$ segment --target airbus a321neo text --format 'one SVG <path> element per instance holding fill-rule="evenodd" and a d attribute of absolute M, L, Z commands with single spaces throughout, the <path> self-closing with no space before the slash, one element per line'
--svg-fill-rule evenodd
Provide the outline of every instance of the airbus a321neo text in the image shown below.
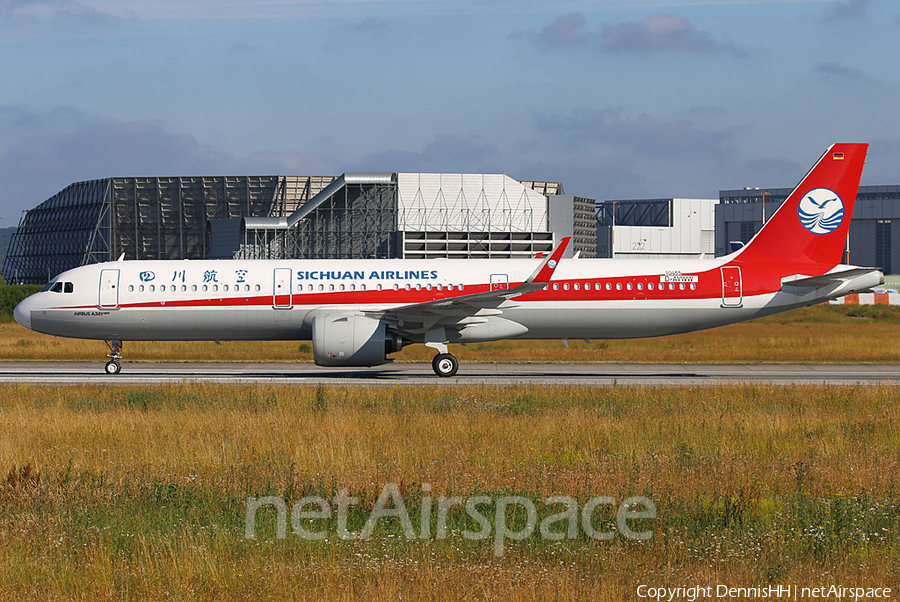
<path fill-rule="evenodd" d="M 569 239 L 563 238 L 549 256 L 529 259 L 471 260 L 248 260 L 118 261 L 82 266 L 61 273 L 41 291 L 22 301 L 15 309 L 16 322 L 34 331 L 65 337 L 105 340 L 111 349 L 105 372 L 119 373 L 123 341 L 311 340 L 316 365 L 346 367 L 376 366 L 391 361 L 389 355 L 414 342 L 435 349 L 434 373 L 447 378 L 457 373 L 459 362 L 448 350 L 448 344 L 517 339 L 607 339 L 653 337 L 711 328 L 778 313 L 867 289 L 884 281 L 879 270 L 841 264 L 868 144 L 833 144 L 748 245 L 717 259 L 561 259 Z"/>

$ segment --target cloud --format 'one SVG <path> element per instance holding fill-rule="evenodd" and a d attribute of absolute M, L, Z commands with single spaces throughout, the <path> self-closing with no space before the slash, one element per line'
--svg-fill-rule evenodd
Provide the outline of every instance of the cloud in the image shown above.
<path fill-rule="evenodd" d="M 832 3 L 824 12 L 822 16 L 822 21 L 826 22 L 841 21 L 851 19 L 857 19 L 865 17 L 867 9 L 871 0 L 847 0 Z"/>
<path fill-rule="evenodd" d="M 354 27 L 355 31 L 362 33 L 387 33 L 391 29 L 387 22 L 380 18 L 376 17 L 368 17 Z"/>
<path fill-rule="evenodd" d="M 0 21 L 48 21 L 77 22 L 99 24 L 121 21 L 120 17 L 108 12 L 102 11 L 88 4 L 72 0 L 0 0 Z"/>
<path fill-rule="evenodd" d="M 625 117 L 621 108 L 592 109 L 582 108 L 573 110 L 570 114 L 540 114 L 535 118 L 538 129 L 553 137 L 562 138 L 566 143 L 596 147 L 615 148 L 652 155 L 689 155 L 693 157 L 717 157 L 729 149 L 733 138 L 733 132 L 704 130 L 688 119 L 674 119 L 664 120 L 645 113 L 635 118 Z"/>
<path fill-rule="evenodd" d="M 852 68 L 831 62 L 819 63 L 815 68 L 815 72 L 819 75 L 827 79 L 841 84 L 874 83 L 878 83 L 877 80 L 871 77 L 861 70 Z"/>
<path fill-rule="evenodd" d="M 589 48 L 605 52 L 627 52 L 645 54 L 671 52 L 680 53 L 722 53 L 746 57 L 747 51 L 733 45 L 717 41 L 713 35 L 697 29 L 685 18 L 663 13 L 653 14 L 636 21 L 604 26 L 599 29 L 589 28 L 583 15 L 575 13 L 561 16 L 543 29 L 514 33 L 511 38 L 524 38 L 545 51 L 560 48 Z"/>
<path fill-rule="evenodd" d="M 513 33 L 510 38 L 525 38 L 536 46 L 544 50 L 548 50 L 556 48 L 564 48 L 589 46 L 596 43 L 596 33 L 589 31 L 586 26 L 586 21 L 583 15 L 575 13 L 561 16 L 548 25 L 538 31 L 534 30 Z"/>
<path fill-rule="evenodd" d="M 692 25 L 688 19 L 663 13 L 656 13 L 634 22 L 627 22 L 616 25 L 604 27 L 601 34 L 601 43 L 604 50 L 612 52 L 632 52 L 644 54 L 659 52 L 725 53 L 746 57 L 747 52 L 733 45 L 717 42 L 715 38 L 707 32 L 701 31 Z"/>
<path fill-rule="evenodd" d="M 419 172 L 450 173 L 499 173 L 504 169 L 502 156 L 495 145 L 481 142 L 476 138 L 462 138 L 446 135 L 439 135 L 420 152 L 401 150 L 390 150 L 373 153 L 363 158 L 354 169 L 366 171 L 391 171 L 415 173 Z"/>
<path fill-rule="evenodd" d="M 0 215 L 8 217 L 35 206 L 73 182 L 117 176 L 209 175 L 262 174 L 330 175 L 343 172 L 343 166 L 328 157 L 291 151 L 261 153 L 241 158 L 200 143 L 192 134 L 170 131 L 165 123 L 154 120 L 122 121 L 89 115 L 71 108 L 61 108 L 41 113 L 18 107 L 0 107 Z"/>

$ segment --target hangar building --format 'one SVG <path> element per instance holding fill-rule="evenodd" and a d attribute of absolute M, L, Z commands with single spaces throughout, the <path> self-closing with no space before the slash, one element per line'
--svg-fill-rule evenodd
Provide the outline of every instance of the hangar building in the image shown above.
<path fill-rule="evenodd" d="M 714 255 L 715 227 L 714 213 L 717 199 L 694 199 L 669 198 L 663 199 L 605 201 L 597 204 L 597 257 L 614 258 L 672 258 L 710 256 Z"/>
<path fill-rule="evenodd" d="M 44 283 L 62 271 L 84 264 L 113 260 L 123 255 L 128 259 L 280 258 L 480 258 L 525 257 L 548 251 L 562 236 L 574 236 L 569 253 L 580 251 L 583 257 L 594 257 L 596 236 L 593 200 L 565 194 L 560 182 L 518 181 L 501 174 L 412 174 L 382 173 L 346 173 L 340 176 L 241 176 L 110 178 L 72 184 L 37 207 L 24 213 L 3 262 L 3 276 L 12 283 Z"/>
<path fill-rule="evenodd" d="M 878 267 L 886 274 L 894 274 L 893 267 L 900 273 L 900 244 L 892 245 L 893 240 L 900 242 L 900 185 L 885 186 L 860 186 L 851 221 L 848 240 L 849 257 L 845 256 L 844 262 L 856 265 Z M 731 252 L 733 244 L 748 242 L 763 225 L 763 206 L 767 220 L 781 205 L 793 189 L 785 188 L 774 188 L 758 189 L 720 190 L 720 201 L 716 210 L 716 256 L 724 255 Z"/>

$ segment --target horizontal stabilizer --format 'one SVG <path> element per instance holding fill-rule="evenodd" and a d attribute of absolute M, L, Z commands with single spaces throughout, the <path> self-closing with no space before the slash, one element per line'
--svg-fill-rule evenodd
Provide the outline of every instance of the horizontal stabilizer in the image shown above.
<path fill-rule="evenodd" d="M 796 275 L 787 277 L 782 279 L 782 288 L 791 287 L 814 289 L 848 282 L 861 276 L 872 274 L 880 273 L 878 269 L 874 268 L 865 268 L 857 267 L 834 272 L 814 277 L 809 277 L 802 275 Z M 883 276 L 880 277 L 881 283 L 883 283 Z"/>

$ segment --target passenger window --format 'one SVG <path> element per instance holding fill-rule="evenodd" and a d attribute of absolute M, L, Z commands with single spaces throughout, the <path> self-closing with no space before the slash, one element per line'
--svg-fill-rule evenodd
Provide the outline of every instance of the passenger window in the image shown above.
<path fill-rule="evenodd" d="M 566 290 L 569 290 L 569 283 L 564 283 L 563 287 L 565 291 Z"/>
<path fill-rule="evenodd" d="M 155 292 L 155 285 L 150 285 L 149 287 L 149 291 L 151 292 Z"/>
<path fill-rule="evenodd" d="M 202 287 L 202 291 L 205 292 L 209 291 L 208 290 L 208 285 L 205 285 L 205 283 Z"/>
<path fill-rule="evenodd" d="M 134 290 L 134 285 L 129 285 L 128 290 L 129 292 L 133 292 Z M 70 292 L 72 291 L 67 291 Z"/>
<path fill-rule="evenodd" d="M 139 285 L 139 292 L 144 292 L 145 288 L 144 285 Z"/>
<path fill-rule="evenodd" d="M 648 290 L 652 291 L 653 289 L 654 291 L 654 285 L 651 281 L 651 283 L 648 283 Z"/>
<path fill-rule="evenodd" d="M 366 289 L 366 285 L 364 284 L 360 284 L 360 289 L 358 290 L 365 291 Z"/>
<path fill-rule="evenodd" d="M 454 286 L 455 285 L 449 284 L 447 286 L 447 290 L 450 291 L 452 291 Z"/>
<path fill-rule="evenodd" d="M 668 287 L 670 291 L 675 289 L 674 284 L 675 283 L 669 283 L 669 287 Z"/>
<path fill-rule="evenodd" d="M 679 285 L 679 289 L 681 290 L 685 290 L 685 285 L 684 283 L 680 283 Z"/>
<path fill-rule="evenodd" d="M 633 289 L 633 287 L 632 283 L 627 283 L 626 287 L 629 291 Z"/>
<path fill-rule="evenodd" d="M 181 287 L 181 291 L 184 292 L 188 291 L 187 290 L 187 286 L 186 285 L 182 285 Z"/>
<path fill-rule="evenodd" d="M 262 289 L 258 283 L 256 286 L 255 284 L 255 291 L 258 292 Z M 299 285 L 299 289 L 298 290 L 302 291 L 302 285 Z"/>
<path fill-rule="evenodd" d="M 398 291 L 399 290 L 399 286 L 396 282 L 393 286 L 393 290 L 396 291 Z"/>
<path fill-rule="evenodd" d="M 381 283 L 378 283 L 376 286 L 376 290 L 379 291 L 381 291 L 383 288 Z"/>
<path fill-rule="evenodd" d="M 192 292 L 196 292 L 197 290 L 197 285 L 192 285 L 191 290 Z"/>
<path fill-rule="evenodd" d="M 691 283 L 690 285 L 690 289 L 692 290 L 696 290 L 696 283 Z"/>
<path fill-rule="evenodd" d="M 611 288 L 611 283 L 607 282 L 605 287 L 607 291 L 610 291 L 612 287 Z"/>
<path fill-rule="evenodd" d="M 622 290 L 622 284 L 620 283 L 616 283 L 616 290 Z"/>
<path fill-rule="evenodd" d="M 637 286 L 637 290 L 641 291 L 642 289 L 643 291 L 643 283 L 638 283 Z"/>
<path fill-rule="evenodd" d="M 574 290 L 580 290 L 580 286 L 579 283 L 574 283 Z"/>
<path fill-rule="evenodd" d="M 464 286 L 463 284 L 459 284 L 458 287 L 459 290 L 462 291 L 464 290 Z"/>
<path fill-rule="evenodd" d="M 225 284 L 224 286 L 223 284 L 223 292 L 228 292 L 229 290 L 229 285 Z"/>
<path fill-rule="evenodd" d="M 411 286 L 408 282 L 405 286 L 405 290 L 409 291 L 410 289 L 411 291 Z"/>
<path fill-rule="evenodd" d="M 553 290 L 559 290 L 559 284 L 557 283 L 553 283 Z"/>

